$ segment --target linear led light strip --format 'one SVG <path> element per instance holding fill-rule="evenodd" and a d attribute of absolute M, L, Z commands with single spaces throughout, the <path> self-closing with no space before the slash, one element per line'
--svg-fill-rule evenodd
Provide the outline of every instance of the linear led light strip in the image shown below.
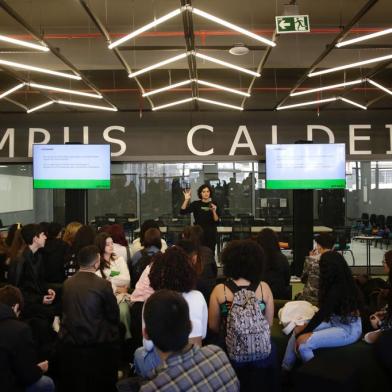
<path fill-rule="evenodd" d="M 327 90 L 353 85 L 362 83 L 365 80 L 360 79 L 352 81 L 336 84 L 312 89 L 301 91 L 290 93 L 290 96 L 296 96 L 313 93 L 316 92 Z"/>
<path fill-rule="evenodd" d="M 114 107 L 109 107 L 94 105 L 87 104 L 83 103 L 60 100 L 57 100 L 57 103 L 65 105 L 74 106 L 76 106 L 88 108 L 103 110 L 112 111 L 118 111 L 118 109 Z"/>
<path fill-rule="evenodd" d="M 62 92 L 75 95 L 84 96 L 98 99 L 102 99 L 102 95 L 95 94 L 83 92 L 67 89 L 52 86 L 39 84 L 35 83 L 28 83 L 29 86 L 39 89 L 43 89 L 45 90 Z"/>
<path fill-rule="evenodd" d="M 354 106 L 356 106 L 364 110 L 367 110 L 367 107 L 362 105 L 358 103 L 343 97 L 338 97 L 338 99 L 345 102 L 350 104 Z"/>
<path fill-rule="evenodd" d="M 260 36 L 250 31 L 233 24 L 201 10 L 196 8 L 189 7 L 192 12 L 193 13 L 223 26 L 252 38 L 258 41 L 268 45 L 272 47 L 276 47 L 276 43 L 270 40 Z"/>
<path fill-rule="evenodd" d="M 178 15 L 182 12 L 182 11 L 181 7 L 163 16 L 144 26 L 134 31 L 127 35 L 112 43 L 107 47 L 110 49 L 112 49 L 125 42 L 160 24 Z"/>
<path fill-rule="evenodd" d="M 66 73 L 55 71 L 44 68 L 37 67 L 25 64 L 18 63 L 0 59 L 0 65 L 10 66 L 8 67 L 23 69 L 52 75 L 67 78 L 78 80 L 81 80 L 81 76 L 77 75 Z"/>
<path fill-rule="evenodd" d="M 389 28 L 384 30 L 358 37 L 344 41 L 338 42 L 335 46 L 339 48 L 345 46 L 355 43 L 370 39 L 376 38 L 384 35 L 391 34 L 392 32 L 392 28 Z"/>
<path fill-rule="evenodd" d="M 198 79 L 196 80 L 195 80 L 198 84 L 207 86 L 218 89 L 218 90 L 222 90 L 236 94 L 247 97 L 250 97 L 250 94 L 241 91 L 217 84 L 202 80 Z"/>
<path fill-rule="evenodd" d="M 189 98 L 173 102 L 159 106 L 154 107 L 152 110 L 155 111 L 174 106 L 193 101 L 193 100 L 197 100 L 203 102 L 216 105 L 225 107 L 242 111 L 243 109 L 244 108 L 228 104 L 218 101 L 211 100 L 198 97 L 197 98 L 191 97 L 193 98 Z"/>
<path fill-rule="evenodd" d="M 392 91 L 383 86 L 376 82 L 370 79 L 367 79 L 368 82 L 378 88 L 391 95 L 392 95 Z M 1 95 L 0 97 L 1 99 Z"/>
<path fill-rule="evenodd" d="M 301 103 L 283 106 L 277 107 L 277 110 L 283 110 L 298 107 L 312 105 L 316 104 L 321 103 L 336 101 L 337 99 L 337 97 L 333 97 L 331 98 L 323 99 L 319 100 L 303 102 Z"/>
<path fill-rule="evenodd" d="M 55 102 L 53 101 L 49 101 L 47 102 L 32 108 L 28 110 L 27 111 L 28 115 L 29 114 L 45 107 L 52 105 Z"/>
<path fill-rule="evenodd" d="M 187 80 L 180 82 L 163 87 L 146 93 L 142 94 L 143 97 L 145 97 L 153 95 L 166 91 L 179 87 L 192 83 L 192 80 Z"/>
<path fill-rule="evenodd" d="M 194 55 L 199 58 L 212 62 L 217 64 L 243 72 L 251 75 L 256 77 L 260 77 L 261 76 L 259 73 L 246 69 L 230 63 L 211 57 L 200 53 L 194 52 Z"/>
<path fill-rule="evenodd" d="M 338 71 L 350 68 L 353 68 L 361 66 L 367 64 L 384 61 L 387 60 L 392 59 L 392 54 L 384 56 L 383 56 L 354 63 L 344 65 L 332 68 L 326 69 L 320 71 L 312 72 L 308 74 L 308 77 L 312 77 L 324 74 Z"/>
<path fill-rule="evenodd" d="M 131 78 L 135 77 L 139 75 L 160 67 L 171 63 L 181 59 L 185 58 L 190 54 L 188 53 L 182 53 L 182 54 L 169 58 L 160 62 L 147 67 L 138 71 L 129 74 L 128 77 Z"/>
<path fill-rule="evenodd" d="M 0 99 L 1 99 L 9 95 L 23 87 L 24 87 L 25 83 L 22 83 L 14 87 L 9 90 L 5 91 L 4 93 L 0 94 Z"/>
<path fill-rule="evenodd" d="M 155 111 L 170 107 L 182 104 L 183 103 L 189 102 L 194 100 L 196 98 L 191 97 L 191 98 L 184 99 L 176 101 L 166 104 L 159 106 L 153 107 L 152 110 Z"/>
<path fill-rule="evenodd" d="M 197 97 L 199 98 L 195 98 L 199 101 L 215 105 L 225 107 L 242 111 L 244 109 L 241 107 L 232 105 L 224 103 L 219 101 L 211 100 L 203 98 Z"/>
<path fill-rule="evenodd" d="M 49 48 L 45 46 L 32 43 L 16 39 L 7 36 L 1 35 L 0 36 L 0 41 L 6 42 L 21 46 L 30 48 L 35 49 L 46 52 L 49 52 L 50 50 Z"/>

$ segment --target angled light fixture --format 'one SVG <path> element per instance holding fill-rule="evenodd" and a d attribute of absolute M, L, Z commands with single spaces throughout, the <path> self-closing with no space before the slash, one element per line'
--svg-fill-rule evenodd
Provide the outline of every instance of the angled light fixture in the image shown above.
<path fill-rule="evenodd" d="M 217 84 L 202 80 L 198 79 L 196 79 L 196 81 L 198 84 L 210 87 L 229 92 L 243 96 L 248 97 L 250 97 L 250 94 L 241 91 Z"/>
<path fill-rule="evenodd" d="M 194 51 L 194 55 L 199 58 L 218 64 L 226 67 L 234 69 L 239 71 L 257 77 L 262 76 L 258 73 L 241 67 L 221 60 L 211 57 Z"/>
<path fill-rule="evenodd" d="M 367 110 L 367 107 L 362 105 L 358 103 L 343 97 L 338 97 L 339 100 L 343 101 L 352 105 L 360 108 L 364 110 Z"/>
<path fill-rule="evenodd" d="M 88 104 L 76 102 L 67 101 L 61 100 L 57 100 L 57 103 L 65 105 L 82 107 L 95 109 L 102 110 L 113 111 L 117 111 L 119 110 L 115 107 L 110 107 L 95 105 Z"/>
<path fill-rule="evenodd" d="M 301 103 L 283 106 L 277 107 L 276 110 L 283 110 L 292 108 L 305 106 L 312 105 L 316 104 L 330 102 L 335 101 L 339 98 L 333 97 L 331 98 L 323 99 L 319 100 L 303 102 Z"/>
<path fill-rule="evenodd" d="M 376 38 L 384 35 L 391 34 L 392 32 L 392 28 L 388 28 L 388 29 L 383 30 L 365 35 L 344 41 L 338 42 L 335 46 L 339 48 L 345 46 L 355 43 L 370 39 Z"/>
<path fill-rule="evenodd" d="M 290 93 L 290 96 L 296 96 L 313 93 L 316 92 L 327 90 L 353 85 L 362 83 L 365 80 L 360 79 L 352 81 L 340 83 L 338 84 L 330 85 L 318 88 L 317 88 L 306 90 Z"/>
<path fill-rule="evenodd" d="M 138 29 L 134 31 L 114 42 L 109 45 L 108 48 L 111 49 L 141 34 L 146 31 L 147 31 L 156 26 L 178 15 L 182 12 L 181 8 L 174 10 L 169 13 Z"/>
<path fill-rule="evenodd" d="M 370 79 L 367 79 L 368 82 L 376 87 L 389 94 L 392 95 L 392 91 L 388 89 L 380 84 Z M 0 97 L 1 99 L 1 95 Z"/>
<path fill-rule="evenodd" d="M 9 90 L 5 91 L 4 93 L 0 94 L 0 99 L 4 98 L 5 97 L 22 88 L 23 86 L 24 88 L 25 83 L 22 83 L 15 86 Z"/>
<path fill-rule="evenodd" d="M 276 43 L 270 40 L 260 36 L 250 31 L 233 24 L 201 10 L 193 7 L 188 7 L 191 9 L 192 13 L 200 16 L 211 21 L 216 23 L 247 36 L 272 47 L 276 47 Z"/>
<path fill-rule="evenodd" d="M 186 103 L 194 100 L 196 98 L 191 97 L 191 98 L 184 99 L 176 101 L 166 104 L 159 106 L 153 107 L 152 110 L 155 111 L 170 107 L 182 104 L 182 103 Z"/>
<path fill-rule="evenodd" d="M 188 84 L 192 83 L 192 80 L 187 80 L 173 84 L 157 89 L 150 91 L 141 95 L 144 97 L 145 97 L 153 95 L 166 91 L 180 87 Z"/>
<path fill-rule="evenodd" d="M 360 61 L 361 62 L 352 63 L 340 66 L 322 70 L 314 72 L 309 73 L 307 77 L 312 77 L 320 75 L 334 72 L 350 68 L 353 68 L 361 66 L 367 64 L 384 61 L 387 60 L 392 59 L 392 54 L 389 54 L 389 55 L 378 57 L 371 59 Z"/>
<path fill-rule="evenodd" d="M 11 43 L 17 45 L 34 49 L 46 52 L 49 52 L 50 50 L 47 46 L 41 45 L 36 44 L 25 41 L 20 40 L 9 37 L 8 36 L 0 35 L 0 41 Z"/>
<path fill-rule="evenodd" d="M 160 67 L 171 63 L 187 57 L 190 54 L 187 52 L 188 53 L 183 53 L 162 61 L 135 72 L 130 73 L 127 77 L 132 78 L 149 71 Z"/>
<path fill-rule="evenodd" d="M 98 99 L 102 99 L 102 95 L 95 94 L 77 91 L 75 90 L 66 89 L 52 86 L 39 84 L 30 82 L 32 83 L 28 83 L 29 86 L 39 89 L 42 89 L 52 91 L 62 92 L 75 95 L 84 96 Z"/>
<path fill-rule="evenodd" d="M 32 108 L 26 111 L 29 114 L 45 107 L 52 105 L 55 102 L 53 101 L 49 101 L 47 102 Z"/>
<path fill-rule="evenodd" d="M 1 59 L 0 60 L 0 65 L 4 65 L 9 67 L 23 69 L 52 75 L 67 78 L 78 80 L 81 80 L 81 76 L 77 75 L 66 73 L 55 71 L 44 68 L 37 67 L 25 64 L 13 62 Z"/>
<path fill-rule="evenodd" d="M 229 108 L 234 109 L 241 111 L 243 111 L 243 108 L 239 106 L 236 106 L 228 104 L 218 101 L 198 97 L 197 100 L 203 102 L 215 105 Z"/>

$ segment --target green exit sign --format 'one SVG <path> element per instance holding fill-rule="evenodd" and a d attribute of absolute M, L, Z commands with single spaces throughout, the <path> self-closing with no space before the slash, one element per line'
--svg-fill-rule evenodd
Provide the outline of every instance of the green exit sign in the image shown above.
<path fill-rule="evenodd" d="M 276 29 L 277 33 L 291 33 L 310 32 L 309 15 L 294 15 L 292 16 L 276 16 Z"/>

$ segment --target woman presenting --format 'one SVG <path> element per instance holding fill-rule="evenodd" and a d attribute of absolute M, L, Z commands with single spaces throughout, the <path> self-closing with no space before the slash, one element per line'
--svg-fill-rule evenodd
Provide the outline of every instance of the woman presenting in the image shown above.
<path fill-rule="evenodd" d="M 198 196 L 200 200 L 190 202 L 191 198 L 191 190 L 189 189 L 183 191 L 184 199 L 180 212 L 183 215 L 193 213 L 195 224 L 202 226 L 204 233 L 203 245 L 208 246 L 215 254 L 215 247 L 217 239 L 217 223 L 219 219 L 219 211 L 217 205 L 211 201 L 212 190 L 210 186 L 205 184 L 198 188 Z"/>

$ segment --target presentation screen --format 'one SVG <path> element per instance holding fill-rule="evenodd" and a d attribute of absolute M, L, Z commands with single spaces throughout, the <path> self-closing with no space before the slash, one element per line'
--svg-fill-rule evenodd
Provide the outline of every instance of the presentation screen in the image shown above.
<path fill-rule="evenodd" d="M 345 144 L 270 144 L 266 146 L 266 189 L 344 189 L 346 184 L 345 171 Z"/>
<path fill-rule="evenodd" d="M 110 189 L 110 144 L 97 145 L 89 144 L 73 144 L 55 145 L 33 144 L 33 185 L 35 189 Z"/>

